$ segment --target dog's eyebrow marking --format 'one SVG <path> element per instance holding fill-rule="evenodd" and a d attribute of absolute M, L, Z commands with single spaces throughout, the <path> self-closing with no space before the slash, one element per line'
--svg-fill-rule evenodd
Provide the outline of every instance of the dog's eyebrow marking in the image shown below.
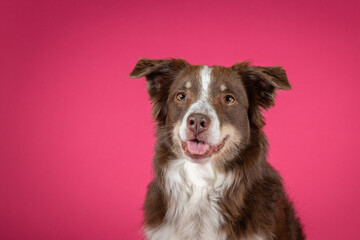
<path fill-rule="evenodd" d="M 191 88 L 191 82 L 187 82 L 185 86 L 187 88 Z"/>
<path fill-rule="evenodd" d="M 225 91 L 227 87 L 226 88 L 225 84 L 222 84 L 220 87 L 221 91 Z"/>

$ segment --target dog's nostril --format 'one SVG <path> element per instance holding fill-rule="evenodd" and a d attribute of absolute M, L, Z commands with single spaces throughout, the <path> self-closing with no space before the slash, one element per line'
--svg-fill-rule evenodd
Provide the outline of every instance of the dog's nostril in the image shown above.
<path fill-rule="evenodd" d="M 210 121 L 209 117 L 206 116 L 206 115 L 199 113 L 192 113 L 187 119 L 187 126 L 189 130 L 196 134 L 198 134 L 205 131 L 209 127 Z"/>

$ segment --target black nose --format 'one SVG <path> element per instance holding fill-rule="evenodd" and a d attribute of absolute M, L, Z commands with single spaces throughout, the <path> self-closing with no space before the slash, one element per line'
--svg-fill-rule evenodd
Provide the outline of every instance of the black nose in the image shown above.
<path fill-rule="evenodd" d="M 199 113 L 192 113 L 194 114 L 190 114 L 187 119 L 187 127 L 196 135 L 204 131 L 209 128 L 210 122 L 210 118 L 207 116 L 203 114 Z"/>

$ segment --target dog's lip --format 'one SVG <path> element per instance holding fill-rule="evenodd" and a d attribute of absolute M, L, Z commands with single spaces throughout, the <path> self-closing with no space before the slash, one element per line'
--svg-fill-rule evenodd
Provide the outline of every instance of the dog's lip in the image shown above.
<path fill-rule="evenodd" d="M 214 154 L 220 151 L 224 146 L 229 137 L 227 134 L 219 144 L 215 145 L 211 145 L 203 141 L 201 141 L 197 139 L 192 139 L 185 141 L 181 141 L 182 148 L 187 156 L 191 158 L 194 162 L 200 163 L 204 161 L 201 160 L 203 160 L 210 157 Z M 190 141 L 194 141 L 201 142 L 208 145 L 208 148 L 206 152 L 202 154 L 195 154 L 191 153 L 188 149 L 188 142 Z"/>

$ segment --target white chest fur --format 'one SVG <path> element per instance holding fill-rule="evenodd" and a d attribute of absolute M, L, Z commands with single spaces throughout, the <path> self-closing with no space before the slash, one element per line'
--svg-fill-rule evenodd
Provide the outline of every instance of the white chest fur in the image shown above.
<path fill-rule="evenodd" d="M 184 239 L 213 240 L 226 239 L 226 235 L 220 228 L 224 221 L 218 202 L 222 192 L 229 186 L 229 181 L 231 176 L 225 176 L 216 172 L 210 163 L 204 165 L 193 163 L 185 159 L 173 161 L 170 165 L 166 175 L 166 191 L 170 197 L 168 209 L 165 219 L 166 223 L 155 229 L 145 229 L 146 234 L 148 239 L 153 240 Z"/>

